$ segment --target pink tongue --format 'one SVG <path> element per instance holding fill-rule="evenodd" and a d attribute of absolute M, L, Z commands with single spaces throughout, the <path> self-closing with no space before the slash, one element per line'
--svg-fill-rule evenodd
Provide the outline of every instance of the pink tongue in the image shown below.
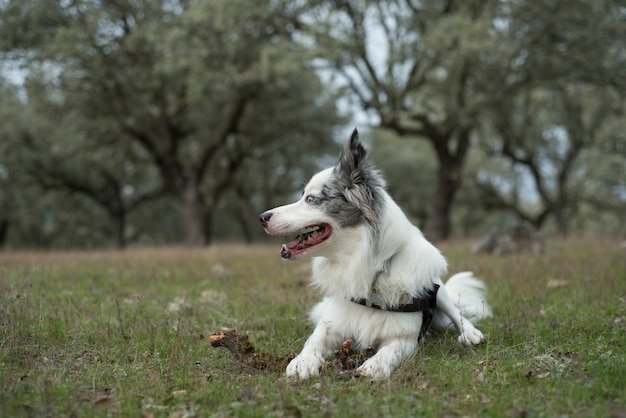
<path fill-rule="evenodd" d="M 281 249 L 281 257 L 285 259 L 291 258 L 292 254 L 292 252 L 296 252 L 304 249 L 305 245 L 297 239 L 295 239 L 285 244 L 282 244 Z"/>
<path fill-rule="evenodd" d="M 304 246 L 298 239 L 294 239 L 286 244 L 284 244 L 289 250 L 297 249 L 298 246 L 301 245 L 300 249 L 304 248 Z"/>

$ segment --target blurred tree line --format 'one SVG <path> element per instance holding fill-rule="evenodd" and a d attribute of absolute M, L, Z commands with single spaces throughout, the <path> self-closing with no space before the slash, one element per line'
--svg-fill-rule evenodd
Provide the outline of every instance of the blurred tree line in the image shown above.
<path fill-rule="evenodd" d="M 390 192 L 431 239 L 477 234 L 515 218 L 564 234 L 573 231 L 624 234 L 626 206 L 626 44 L 626 7 L 618 0 L 551 0 L 539 3 L 528 0 L 257 0 L 65 0 L 0 0 L 0 246 L 45 248 L 92 247 L 181 243 L 204 245 L 215 239 L 258 240 L 262 235 L 256 217 L 264 209 L 293 200 L 311 174 L 332 162 L 356 111 L 367 116 L 371 125 L 360 127 L 389 183 Z"/>

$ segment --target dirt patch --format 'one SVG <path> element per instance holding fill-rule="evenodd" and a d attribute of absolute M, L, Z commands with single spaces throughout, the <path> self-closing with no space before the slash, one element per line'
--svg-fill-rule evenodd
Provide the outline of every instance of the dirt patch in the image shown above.
<path fill-rule="evenodd" d="M 212 334 L 209 338 L 212 347 L 224 347 L 234 354 L 237 359 L 243 362 L 247 366 L 259 370 L 265 370 L 275 372 L 284 370 L 294 355 L 280 356 L 272 353 L 262 352 L 258 352 L 249 340 L 248 335 L 242 334 L 233 329 L 222 329 L 219 333 Z"/>
<path fill-rule="evenodd" d="M 222 329 L 220 332 L 212 334 L 209 338 L 212 347 L 223 347 L 227 349 L 239 360 L 249 367 L 259 370 L 263 370 L 273 372 L 284 372 L 289 362 L 296 356 L 292 354 L 281 356 L 272 353 L 264 352 L 258 352 L 250 341 L 248 335 L 242 334 L 233 329 Z M 374 347 L 369 347 L 362 351 L 354 351 L 351 347 L 353 339 L 349 338 L 342 343 L 340 348 L 335 351 L 335 358 L 329 361 L 325 364 L 324 369 L 340 372 L 347 370 L 354 370 L 375 353 Z"/>
<path fill-rule="evenodd" d="M 339 349 L 335 350 L 335 359 L 326 364 L 326 365 L 335 371 L 348 370 L 353 370 L 357 368 L 367 360 L 367 359 L 375 354 L 375 348 L 372 346 L 367 347 L 362 351 L 358 351 L 352 350 L 351 346 L 353 342 L 353 338 L 349 338 L 342 343 Z"/>

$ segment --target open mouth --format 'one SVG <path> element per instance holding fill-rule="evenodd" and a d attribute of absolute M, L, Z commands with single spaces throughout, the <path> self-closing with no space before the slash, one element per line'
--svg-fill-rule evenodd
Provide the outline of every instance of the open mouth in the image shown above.
<path fill-rule="evenodd" d="M 332 229 L 329 224 L 321 223 L 323 224 L 312 225 L 301 230 L 295 238 L 287 243 L 282 245 L 281 252 L 281 257 L 284 259 L 294 259 L 306 252 L 307 250 L 324 242 L 332 235 Z"/>

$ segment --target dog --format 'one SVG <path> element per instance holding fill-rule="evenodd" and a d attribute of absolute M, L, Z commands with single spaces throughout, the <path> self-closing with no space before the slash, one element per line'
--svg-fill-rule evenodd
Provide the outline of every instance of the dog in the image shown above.
<path fill-rule="evenodd" d="M 300 353 L 287 365 L 286 376 L 305 379 L 318 375 L 325 361 L 344 340 L 353 338 L 353 346 L 358 349 L 375 346 L 375 354 L 357 368 L 357 374 L 374 380 L 388 378 L 401 362 L 415 352 L 429 325 L 436 330 L 444 330 L 454 326 L 460 334 L 457 341 L 469 346 L 481 344 L 486 338 L 471 322 L 490 316 L 491 310 L 485 299 L 485 284 L 469 272 L 457 273 L 444 284 L 441 278 L 447 270 L 446 260 L 441 254 L 408 219 L 386 191 L 386 183 L 372 162 L 355 129 L 349 141 L 340 153 L 337 164 L 314 175 L 304 189 L 303 195 L 297 202 L 269 210 L 260 215 L 260 221 L 267 234 L 296 236 L 281 247 L 280 256 L 286 260 L 312 259 L 312 284 L 320 289 L 325 298 L 311 310 L 310 318 L 315 327 Z"/>

